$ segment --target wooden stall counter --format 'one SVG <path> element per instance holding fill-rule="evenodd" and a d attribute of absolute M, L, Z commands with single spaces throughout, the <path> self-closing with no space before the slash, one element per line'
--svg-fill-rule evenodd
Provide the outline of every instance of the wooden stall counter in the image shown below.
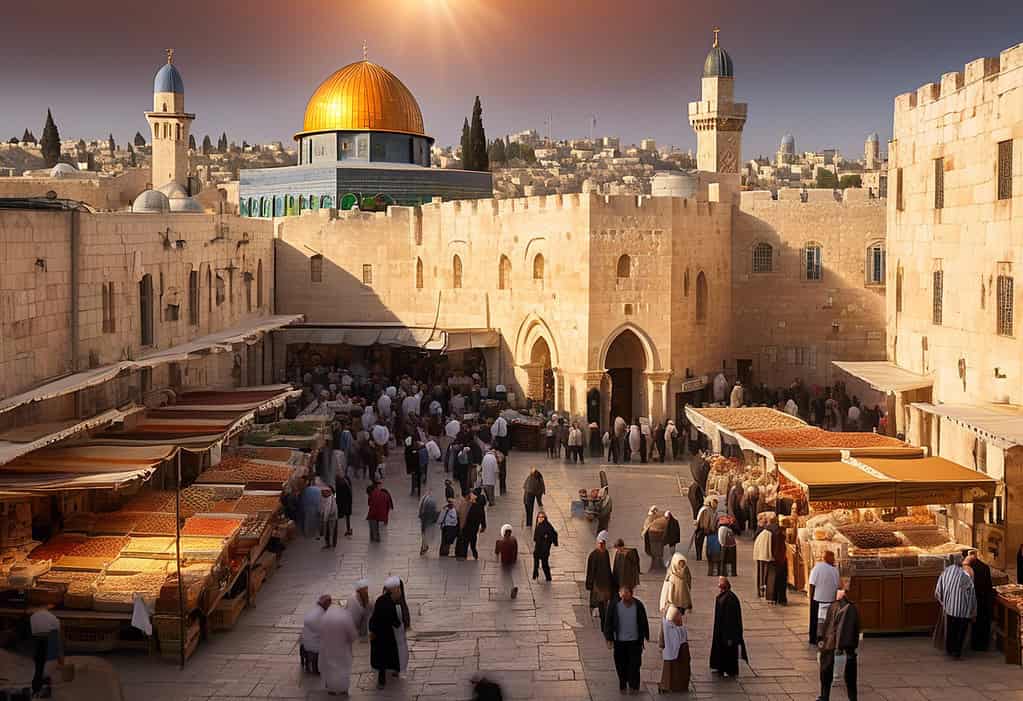
<path fill-rule="evenodd" d="M 856 573 L 850 579 L 849 596 L 859 610 L 861 627 L 864 632 L 906 632 L 931 629 L 937 621 L 938 607 L 934 597 L 934 590 L 939 574 L 930 572 L 915 573 L 906 571 Z"/>

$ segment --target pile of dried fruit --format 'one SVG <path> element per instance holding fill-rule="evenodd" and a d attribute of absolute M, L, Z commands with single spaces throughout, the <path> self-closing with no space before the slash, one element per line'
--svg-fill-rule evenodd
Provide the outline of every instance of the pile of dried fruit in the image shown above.
<path fill-rule="evenodd" d="M 45 575 L 37 580 L 38 583 L 46 584 L 50 583 L 57 584 L 67 584 L 67 590 L 72 593 L 88 591 L 102 575 L 98 572 L 88 572 L 65 570 L 52 570 Z"/>
<path fill-rule="evenodd" d="M 152 491 L 141 493 L 135 496 L 122 506 L 122 511 L 141 512 L 159 512 L 166 513 L 174 511 L 174 492 L 168 491 Z"/>
<path fill-rule="evenodd" d="M 268 495 L 249 494 L 243 496 L 235 503 L 233 511 L 240 514 L 250 514 L 262 512 L 271 512 L 276 510 L 281 504 L 280 497 L 272 495 Z"/>
<path fill-rule="evenodd" d="M 741 432 L 744 437 L 767 449 L 834 448 L 845 449 L 875 447 L 904 447 L 905 443 L 880 434 L 860 432 L 835 432 L 825 431 L 815 427 L 801 427 L 795 428 L 760 430 L 745 430 Z"/>
<path fill-rule="evenodd" d="M 236 518 L 216 518 L 195 516 L 187 519 L 182 530 L 182 535 L 195 536 L 219 536 L 225 538 L 233 536 L 238 530 L 242 520 Z"/>
<path fill-rule="evenodd" d="M 190 516 L 196 513 L 209 513 L 214 503 L 219 500 L 215 491 L 201 487 L 191 486 L 180 492 L 180 511 L 183 516 Z"/>
<path fill-rule="evenodd" d="M 269 520 L 267 516 L 260 514 L 250 514 L 242 524 L 238 535 L 243 538 L 257 538 L 261 536 Z"/>
<path fill-rule="evenodd" d="M 142 535 L 176 535 L 176 516 L 172 513 L 149 513 L 141 515 L 139 520 L 136 524 L 132 531 L 133 534 Z"/>
<path fill-rule="evenodd" d="M 34 549 L 29 556 L 31 560 L 57 560 L 62 557 L 105 558 L 109 561 L 115 559 L 130 539 L 125 536 L 112 536 L 81 538 L 75 538 L 67 536 L 59 536 Z"/>
<path fill-rule="evenodd" d="M 105 575 L 97 584 L 96 601 L 114 601 L 122 603 L 131 603 L 136 593 L 155 598 L 159 594 L 160 590 L 167 578 L 166 572 L 147 572 L 133 575 Z"/>
<path fill-rule="evenodd" d="M 140 513 L 121 511 L 110 512 L 98 514 L 95 521 L 90 529 L 90 533 L 122 534 L 126 534 L 132 531 L 138 520 L 143 515 Z"/>
<path fill-rule="evenodd" d="M 701 408 L 696 412 L 714 422 L 728 429 L 737 431 L 748 430 L 758 430 L 799 427 L 805 425 L 800 419 L 770 408 L 758 407 L 747 407 L 745 408 Z"/>
<path fill-rule="evenodd" d="M 174 555 L 175 549 L 175 542 L 173 538 L 160 536 L 151 536 L 149 537 L 132 537 L 127 545 L 122 551 L 122 555 L 127 556 L 138 556 L 145 557 Z"/>
<path fill-rule="evenodd" d="M 943 545 L 949 542 L 947 534 L 935 527 L 930 529 L 922 529 L 900 530 L 907 542 L 911 545 L 922 548 L 931 548 Z"/>
<path fill-rule="evenodd" d="M 899 539 L 894 533 L 892 527 L 886 524 L 876 523 L 856 523 L 842 526 L 838 531 L 855 546 L 859 548 L 875 549 L 880 548 L 898 547 L 901 543 Z"/>
<path fill-rule="evenodd" d="M 196 482 L 214 484 L 245 484 L 251 482 L 274 482 L 283 483 L 291 477 L 293 471 L 291 468 L 250 462 L 237 459 L 232 459 L 228 466 L 219 465 L 215 468 L 200 475 Z"/>

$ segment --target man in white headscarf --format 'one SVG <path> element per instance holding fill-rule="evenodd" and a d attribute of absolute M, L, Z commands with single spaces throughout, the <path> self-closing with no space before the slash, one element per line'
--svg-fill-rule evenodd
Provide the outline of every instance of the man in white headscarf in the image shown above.
<path fill-rule="evenodd" d="M 659 693 L 688 693 L 691 674 L 690 655 L 687 630 L 683 613 L 676 606 L 669 606 L 662 622 L 662 632 L 660 646 L 662 650 L 662 674 L 658 689 Z"/>
<path fill-rule="evenodd" d="M 324 690 L 331 694 L 347 694 L 350 686 L 352 667 L 352 645 L 358 636 L 351 614 L 348 610 L 340 607 L 331 607 L 322 618 L 322 626 L 319 659 L 319 667 Z"/>
<path fill-rule="evenodd" d="M 322 595 L 312 609 L 305 615 L 300 640 L 300 660 L 304 670 L 313 673 L 319 673 L 318 664 L 323 619 L 332 602 L 330 595 Z"/>
<path fill-rule="evenodd" d="M 353 595 L 347 600 L 347 609 L 351 613 L 354 624 L 358 632 L 360 638 L 365 639 L 368 633 L 368 624 L 371 612 L 371 602 L 369 596 L 369 583 L 367 579 L 360 579 L 355 583 Z"/>

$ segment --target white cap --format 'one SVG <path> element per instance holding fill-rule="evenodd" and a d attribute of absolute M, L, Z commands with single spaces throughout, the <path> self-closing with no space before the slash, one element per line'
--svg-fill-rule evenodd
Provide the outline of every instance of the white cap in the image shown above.
<path fill-rule="evenodd" d="M 395 576 L 391 576 L 384 580 L 384 588 L 389 589 L 393 588 L 397 588 L 401 586 L 401 581 L 399 577 Z"/>
<path fill-rule="evenodd" d="M 501 531 L 502 535 L 506 533 L 511 533 L 512 531 L 512 526 L 509 524 L 505 524 L 501 527 Z"/>
<path fill-rule="evenodd" d="M 609 533 L 605 530 L 601 530 L 598 534 L 596 538 L 597 542 L 601 542 L 606 543 L 609 539 Z"/>
<path fill-rule="evenodd" d="M 362 589 L 369 589 L 369 582 L 367 578 L 362 578 L 355 583 L 354 588 L 356 591 Z"/>

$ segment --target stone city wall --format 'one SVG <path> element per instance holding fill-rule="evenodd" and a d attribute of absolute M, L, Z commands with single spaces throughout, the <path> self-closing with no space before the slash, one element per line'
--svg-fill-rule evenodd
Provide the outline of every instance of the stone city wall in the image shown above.
<path fill-rule="evenodd" d="M 145 189 L 151 177 L 149 169 L 138 168 L 129 170 L 120 175 L 105 177 L 87 177 L 88 174 L 72 175 L 65 177 L 0 177 L 0 197 L 43 197 L 50 191 L 56 192 L 57 198 L 81 201 L 98 210 L 120 210 L 129 207 L 136 196 Z"/>

